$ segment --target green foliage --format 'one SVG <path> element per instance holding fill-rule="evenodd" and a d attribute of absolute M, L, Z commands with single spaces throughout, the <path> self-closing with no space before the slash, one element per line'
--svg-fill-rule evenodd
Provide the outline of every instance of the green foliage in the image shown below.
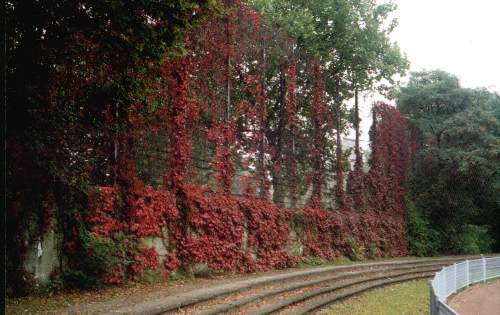
<path fill-rule="evenodd" d="M 433 228 L 429 219 L 419 211 L 411 201 L 407 201 L 407 221 L 408 231 L 409 251 L 411 255 L 420 256 L 433 256 L 437 255 L 439 243 L 439 233 Z"/>
<path fill-rule="evenodd" d="M 314 256 L 308 256 L 306 262 L 306 264 L 313 266 L 317 266 L 326 264 L 327 262 L 327 260 L 320 257 Z"/>
<path fill-rule="evenodd" d="M 401 53 L 398 46 L 389 40 L 389 35 L 397 24 L 397 20 L 389 20 L 389 14 L 395 10 L 395 5 L 391 3 L 379 4 L 372 0 L 355 1 L 351 0 L 334 0 L 316 1 L 294 0 L 251 0 L 250 2 L 265 16 L 278 25 L 296 39 L 298 46 L 309 52 L 314 58 L 322 61 L 327 67 L 326 75 L 331 82 L 338 78 L 342 81 L 341 88 L 342 99 L 345 99 L 352 95 L 354 88 L 370 90 L 375 87 L 382 91 L 389 87 L 378 84 L 385 79 L 392 85 L 394 81 L 394 74 L 404 74 L 408 66 L 408 61 Z M 327 86 L 331 96 L 335 95 L 335 86 L 331 84 Z"/>
<path fill-rule="evenodd" d="M 361 261 L 365 259 L 365 254 L 366 250 L 363 246 L 358 243 L 354 237 L 350 236 L 347 239 L 351 249 L 349 256 L 349 258 L 353 261 Z"/>
<path fill-rule="evenodd" d="M 140 282 L 149 283 L 157 283 L 162 282 L 164 278 L 162 277 L 161 272 L 160 270 L 155 270 L 147 269 L 143 271 L 140 276 Z"/>
<path fill-rule="evenodd" d="M 194 279 L 194 274 L 190 272 L 188 272 L 181 270 L 177 270 L 172 272 L 169 274 L 169 280 L 172 281 L 177 281 L 190 280 Z"/>
<path fill-rule="evenodd" d="M 457 253 L 470 254 L 489 253 L 492 251 L 492 247 L 494 240 L 490 234 L 488 226 L 479 226 L 470 224 L 466 224 L 453 231 L 457 234 L 453 237 L 449 237 L 450 241 L 450 251 Z"/>
<path fill-rule="evenodd" d="M 53 273 L 48 282 L 40 283 L 39 285 L 36 293 L 41 296 L 48 296 L 59 293 L 60 292 L 64 290 L 65 286 L 64 280 L 59 273 Z"/>
<path fill-rule="evenodd" d="M 304 267 L 312 266 L 331 265 L 344 265 L 352 263 L 352 260 L 347 257 L 343 256 L 336 257 L 335 259 L 331 260 L 324 259 L 320 257 L 314 256 L 307 256 L 303 262 L 299 263 L 299 266 Z"/>
<path fill-rule="evenodd" d="M 113 267 L 124 261 L 121 256 L 125 255 L 123 246 L 119 241 L 104 237 L 95 235 L 82 228 L 80 232 L 83 250 L 82 256 L 79 258 L 79 262 L 76 268 L 68 270 L 63 276 L 64 281 L 67 287 L 81 289 L 86 289 L 99 287 L 103 286 L 102 280 L 109 271 Z"/>
<path fill-rule="evenodd" d="M 377 245 L 375 242 L 371 242 L 366 252 L 366 258 L 369 259 L 376 259 L 378 256 L 378 250 Z"/>
<path fill-rule="evenodd" d="M 419 146 L 414 168 L 409 180 L 408 222 L 411 252 L 416 255 L 432 255 L 440 253 L 469 253 L 486 252 L 500 248 L 500 200 L 498 192 L 500 188 L 500 122 L 498 114 L 500 103 L 498 94 L 492 93 L 485 90 L 473 90 L 461 88 L 457 78 L 442 71 L 414 73 L 408 85 L 400 90 L 398 97 L 398 107 L 405 113 L 416 128 L 420 131 Z"/>
<path fill-rule="evenodd" d="M 274 23 L 278 24 L 281 28 L 305 47 L 311 49 L 310 44 L 314 44 L 313 40 L 315 28 L 314 16 L 310 10 L 296 10 L 297 1 L 277 0 L 250 0 L 249 2 L 264 16 L 270 19 Z"/>
<path fill-rule="evenodd" d="M 463 111 L 472 105 L 472 91 L 461 87 L 458 78 L 455 76 L 440 70 L 412 72 L 410 80 L 406 86 L 402 87 L 397 95 L 397 103 L 399 110 L 406 114 L 409 119 L 424 133 L 434 136 L 438 145 L 442 134 L 446 129 L 444 122 L 455 114 Z"/>

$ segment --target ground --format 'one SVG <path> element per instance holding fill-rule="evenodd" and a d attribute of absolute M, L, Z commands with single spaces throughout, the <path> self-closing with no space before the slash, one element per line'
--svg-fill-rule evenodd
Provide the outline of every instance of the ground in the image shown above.
<path fill-rule="evenodd" d="M 249 274 L 220 273 L 216 274 L 208 274 L 201 278 L 188 277 L 182 278 L 175 278 L 165 282 L 144 284 L 138 283 L 131 283 L 127 285 L 88 291 L 66 292 L 40 296 L 32 296 L 21 298 L 6 298 L 6 314 L 65 314 L 69 308 L 72 312 L 87 313 L 91 313 L 95 309 L 113 309 L 123 305 L 124 301 L 129 302 L 136 300 L 141 301 L 161 295 L 169 295 L 172 291 L 177 293 L 196 289 L 210 284 L 229 282 L 247 278 L 261 273 Z M 322 265 L 343 265 L 352 263 L 347 258 L 342 257 L 332 261 L 327 262 L 320 259 L 309 259 L 305 264 L 301 264 L 298 269 Z M 285 270 L 278 270 L 262 273 L 268 275 L 277 274 L 294 270 L 294 268 L 290 268 Z M 404 259 L 411 259 L 414 257 L 405 257 Z M 379 259 L 380 262 L 386 259 Z"/>
<path fill-rule="evenodd" d="M 343 315 L 347 314 L 352 315 L 422 315 L 429 314 L 429 280 L 420 280 L 418 281 L 412 281 L 372 290 L 356 297 L 352 298 L 334 304 L 329 308 L 319 313 L 322 315 Z"/>
<path fill-rule="evenodd" d="M 129 303 L 138 300 L 140 301 L 163 294 L 167 295 L 173 292 L 179 292 L 188 291 L 206 285 L 211 284 L 215 281 L 219 282 L 230 281 L 242 278 L 250 275 L 226 274 L 222 274 L 205 278 L 193 278 L 179 279 L 151 284 L 132 283 L 127 285 L 116 287 L 111 287 L 87 291 L 65 292 L 52 295 L 38 296 L 32 296 L 21 298 L 8 298 L 6 301 L 6 314 L 67 314 L 69 309 L 71 313 L 90 314 L 95 313 L 93 309 L 103 309 L 107 310 L 122 306 L 124 301 Z"/>
<path fill-rule="evenodd" d="M 6 308 L 6 314 L 66 314 L 70 312 L 90 314 L 106 310 L 111 310 L 140 302 L 145 302 L 163 296 L 169 296 L 173 293 L 180 293 L 211 286 L 223 284 L 255 277 L 276 275 L 282 273 L 286 273 L 318 265 L 339 265 L 350 264 L 348 260 L 340 259 L 329 263 L 312 261 L 301 267 L 254 274 L 236 274 L 228 273 L 208 274 L 203 278 L 187 278 L 153 284 L 132 283 L 124 286 L 84 292 L 64 293 L 41 297 L 34 296 L 25 298 L 7 299 Z M 401 289 L 395 290 L 390 287 L 384 291 L 388 298 L 394 295 L 395 307 L 402 307 L 406 302 L 417 305 L 424 305 L 417 312 L 409 313 L 400 312 L 388 313 L 384 311 L 369 314 L 381 314 L 385 315 L 396 314 L 425 314 L 428 310 L 428 281 L 421 282 L 410 282 L 415 285 L 401 285 L 404 289 L 404 294 L 400 294 Z M 418 299 L 412 297 L 410 301 L 396 303 L 401 296 L 418 296 Z M 398 260 L 412 259 L 410 256 Z M 333 314 L 347 314 L 342 312 Z"/>
<path fill-rule="evenodd" d="M 500 280 L 493 281 L 483 284 L 477 284 L 462 291 L 450 299 L 449 305 L 461 315 L 500 315 Z"/>

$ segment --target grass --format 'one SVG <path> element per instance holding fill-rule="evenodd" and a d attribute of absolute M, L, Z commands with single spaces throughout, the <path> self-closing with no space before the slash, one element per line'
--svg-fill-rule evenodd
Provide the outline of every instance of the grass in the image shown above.
<path fill-rule="evenodd" d="M 344 256 L 341 256 L 333 260 L 328 260 L 313 256 L 307 256 L 304 261 L 300 262 L 299 263 L 297 267 L 301 268 L 305 268 L 321 266 L 329 266 L 346 265 L 354 263 L 353 261 L 352 261 L 348 258 Z"/>
<path fill-rule="evenodd" d="M 390 261 L 395 259 L 405 261 L 403 260 L 408 260 L 421 259 L 422 257 L 411 256 L 399 257 L 388 257 L 368 259 L 358 260 L 351 260 L 350 258 L 343 256 L 338 257 L 332 260 L 328 260 L 313 256 L 307 256 L 304 261 L 300 262 L 297 267 L 300 268 L 306 268 L 322 266 L 333 266 L 354 265 L 368 263 L 382 262 L 386 261 Z M 432 258 L 431 256 L 426 258 Z"/>
<path fill-rule="evenodd" d="M 328 309 L 321 312 L 322 315 L 343 315 L 347 314 L 352 315 L 421 315 L 429 314 L 429 280 L 417 280 L 389 286 L 370 291 L 353 298 L 342 301 L 334 304 Z"/>

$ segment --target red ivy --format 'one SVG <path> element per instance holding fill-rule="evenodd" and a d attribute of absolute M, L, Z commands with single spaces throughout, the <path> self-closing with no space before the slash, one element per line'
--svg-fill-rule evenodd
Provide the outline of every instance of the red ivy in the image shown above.
<path fill-rule="evenodd" d="M 158 254 L 154 248 L 140 248 L 133 256 L 134 261 L 130 266 L 132 277 L 137 279 L 145 270 L 154 270 L 158 269 L 159 265 L 159 258 Z"/>
<path fill-rule="evenodd" d="M 325 163 L 324 141 L 327 128 L 331 116 L 325 101 L 325 85 L 322 76 L 321 64 L 316 60 L 311 63 L 313 68 L 314 77 L 313 98 L 313 102 L 311 108 L 311 119 L 313 127 L 312 143 L 309 147 L 312 160 L 312 169 L 313 193 L 311 197 L 312 202 L 321 202 L 322 187 L 324 183 L 324 171 L 323 167 Z"/>
<path fill-rule="evenodd" d="M 105 236 L 109 236 L 124 229 L 124 223 L 120 221 L 119 216 L 118 209 L 115 205 L 119 195 L 119 191 L 114 187 L 110 187 L 102 186 L 104 187 L 99 187 L 97 191 L 93 192 L 89 195 L 89 214 L 86 221 L 90 224 L 91 231 L 99 235 Z"/>
<path fill-rule="evenodd" d="M 290 136 L 287 143 L 288 159 L 290 190 L 290 198 L 292 206 L 295 206 L 298 192 L 298 182 L 296 176 L 296 170 L 297 166 L 295 152 L 295 139 L 297 135 L 298 123 L 298 108 L 296 91 L 297 87 L 296 76 L 296 64 L 295 60 L 292 60 L 289 65 L 287 72 L 287 126 L 289 130 Z"/>
<path fill-rule="evenodd" d="M 176 206 L 175 196 L 170 191 L 162 190 L 157 190 L 150 188 L 146 188 L 143 195 L 137 201 L 133 211 L 130 216 L 130 220 L 131 224 L 130 229 L 136 235 L 141 238 L 147 236 L 157 236 L 162 237 L 163 235 L 161 228 L 167 226 L 167 222 L 173 222 L 179 219 L 179 212 Z"/>
<path fill-rule="evenodd" d="M 202 48 L 199 53 L 165 62 L 161 74 L 163 86 L 152 99 L 161 102 L 163 108 L 156 113 L 168 132 L 168 145 L 167 166 L 163 178 L 163 189 L 144 187 L 138 176 L 132 151 L 139 130 L 147 128 L 139 118 L 137 104 L 130 109 L 130 125 L 120 139 L 119 187 L 102 187 L 89 198 L 90 214 L 87 219 L 93 233 L 110 237 L 116 232 L 127 231 L 139 240 L 147 236 L 164 237 L 163 228 L 168 230 L 168 253 L 161 265 L 156 250 L 140 248 L 135 252 L 128 254 L 133 261 L 128 272 L 136 278 L 146 269 L 162 269 L 165 274 L 180 267 L 200 263 L 214 270 L 251 271 L 294 266 L 300 259 L 287 254 L 292 220 L 302 219 L 304 254 L 329 259 L 352 253 L 355 245 L 366 249 L 374 245 L 378 255 L 404 255 L 406 251 L 403 204 L 404 198 L 404 178 L 409 159 L 406 121 L 393 107 L 377 104 L 378 117 L 371 169 L 367 175 L 359 168 L 352 178 L 370 188 L 366 211 L 358 212 L 351 210 L 331 211 L 320 207 L 326 156 L 324 141 L 332 121 L 325 99 L 325 86 L 319 61 L 311 62 L 314 81 L 311 110 L 309 116 L 312 127 L 312 141 L 308 148 L 312 161 L 313 196 L 305 208 L 294 213 L 271 202 L 268 198 L 257 198 L 250 193 L 244 199 L 230 195 L 235 171 L 233 152 L 243 145 L 249 157 L 242 168 L 249 168 L 252 162 L 261 173 L 252 179 L 262 179 L 261 186 L 266 197 L 269 186 L 265 155 L 277 156 L 276 149 L 265 147 L 265 130 L 268 117 L 263 70 L 256 74 L 241 74 L 245 79 L 244 92 L 254 95 L 254 102 L 239 101 L 232 117 L 221 118 L 223 113 L 221 97 L 208 82 L 231 89 L 231 82 L 227 82 L 232 70 L 226 62 L 230 58 L 241 61 L 247 45 L 254 45 L 259 38 L 241 39 L 240 29 L 257 29 L 261 23 L 249 6 L 238 1 L 227 1 L 232 9 L 229 18 L 216 17 L 190 39 L 189 45 Z M 211 190 L 207 187 L 189 183 L 186 177 L 191 158 L 193 131 L 196 127 L 205 132 L 208 140 L 214 144 L 215 154 L 212 164 L 220 189 Z M 296 63 L 292 59 L 287 70 L 286 127 L 292 140 L 299 134 Z M 291 178 L 291 197 L 293 205 L 298 188 L 293 140 L 287 143 Z M 104 281 L 117 284 L 124 278 L 124 263 L 109 272 Z M 237 120 L 243 116 L 247 129 L 242 136 L 237 133 Z M 354 197 L 363 194 L 355 184 L 349 191 Z M 206 115 L 207 127 L 202 126 L 201 114 Z M 254 188 L 249 180 L 245 191 L 249 192 Z M 128 211 L 120 212 L 120 208 L 125 206 Z M 193 99 L 202 95 L 205 99 Z"/>
<path fill-rule="evenodd" d="M 172 188 L 174 191 L 182 188 L 185 183 L 185 176 L 192 146 L 189 129 L 190 122 L 196 121 L 198 116 L 197 111 L 192 109 L 187 96 L 187 91 L 189 83 L 189 76 L 191 65 L 190 57 L 182 57 L 166 63 L 164 67 L 163 75 L 168 85 L 168 96 L 171 98 L 170 111 L 167 124 L 171 149 L 171 154 L 169 157 L 169 173 L 164 176 L 164 181 L 167 186 Z"/>

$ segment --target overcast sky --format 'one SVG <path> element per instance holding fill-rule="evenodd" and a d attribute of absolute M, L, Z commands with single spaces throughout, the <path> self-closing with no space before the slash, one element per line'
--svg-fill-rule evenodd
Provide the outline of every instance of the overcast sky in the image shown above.
<path fill-rule="evenodd" d="M 402 52 L 407 54 L 410 64 L 410 71 L 418 71 L 424 69 L 441 69 L 454 74 L 459 77 L 463 87 L 485 87 L 500 93 L 500 0 L 392 0 L 398 7 L 393 16 L 398 19 L 399 24 L 392 34 L 392 39 L 398 42 Z M 368 149 L 368 131 L 371 124 L 371 115 L 370 110 L 373 102 L 382 98 L 376 95 L 362 97 L 360 110 L 362 138 L 362 145 L 364 149 Z M 352 130 L 347 138 L 355 138 Z M 380 4 L 389 0 L 378 0 Z"/>
<path fill-rule="evenodd" d="M 465 87 L 487 87 L 500 92 L 500 0 L 394 0 L 398 7 L 394 15 L 399 20 L 399 25 L 392 34 L 392 38 L 399 43 L 402 51 L 407 54 L 411 64 L 411 71 L 439 68 L 457 75 Z"/>

